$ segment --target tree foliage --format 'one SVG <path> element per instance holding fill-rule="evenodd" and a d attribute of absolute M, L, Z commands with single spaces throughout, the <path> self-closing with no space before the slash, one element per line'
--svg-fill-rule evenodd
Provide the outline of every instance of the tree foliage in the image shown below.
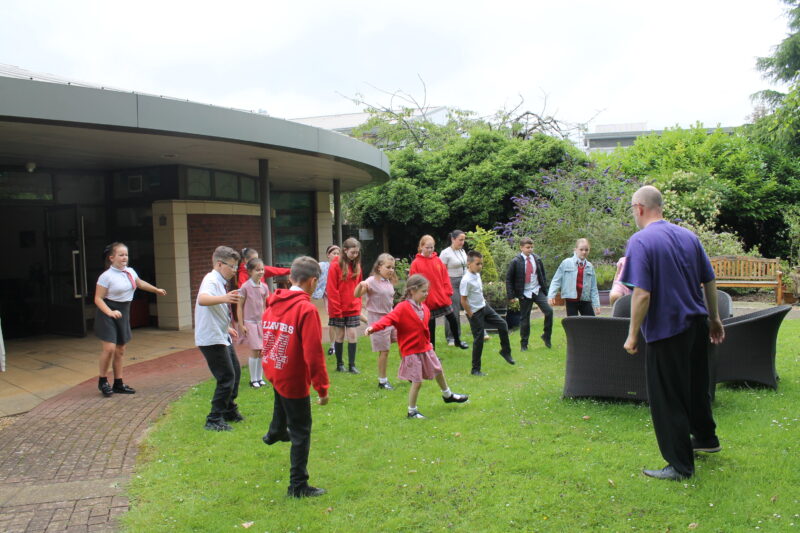
<path fill-rule="evenodd" d="M 747 248 L 757 247 L 764 256 L 774 257 L 786 254 L 785 226 L 782 215 L 783 208 L 795 202 L 800 194 L 797 160 L 739 131 L 731 135 L 718 129 L 711 134 L 699 123 L 690 129 L 671 128 L 660 135 L 654 134 L 638 138 L 632 147 L 618 149 L 609 154 L 595 156 L 598 163 L 618 169 L 626 175 L 655 182 L 657 186 L 674 178 L 677 171 L 690 173 L 682 186 L 695 182 L 691 187 L 696 192 L 684 196 L 682 202 L 696 213 L 698 222 L 703 223 L 709 219 L 699 209 L 705 202 L 713 202 L 719 209 L 715 230 L 720 231 L 729 230 L 741 236 Z M 706 196 L 714 190 L 716 199 Z"/>
<path fill-rule="evenodd" d="M 366 226 L 386 224 L 397 248 L 407 247 L 408 233 L 416 235 L 429 232 L 441 236 L 447 231 L 456 228 L 467 230 L 478 226 L 491 227 L 513 215 L 513 196 L 536 184 L 537 177 L 542 169 L 569 168 L 586 164 L 586 156 L 568 142 L 538 133 L 528 140 L 510 137 L 499 131 L 476 127 L 465 136 L 453 136 L 438 150 L 419 150 L 412 146 L 390 152 L 391 178 L 385 183 L 355 192 L 345 201 L 348 221 Z"/>

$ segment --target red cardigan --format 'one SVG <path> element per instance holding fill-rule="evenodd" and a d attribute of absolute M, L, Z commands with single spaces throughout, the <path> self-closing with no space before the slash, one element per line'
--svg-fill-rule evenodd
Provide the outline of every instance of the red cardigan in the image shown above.
<path fill-rule="evenodd" d="M 315 305 L 310 302 L 310 297 L 306 292 L 283 289 L 279 289 L 271 298 L 262 318 L 263 334 L 262 364 L 265 374 L 279 394 L 286 398 L 298 399 L 309 396 L 309 386 L 313 385 L 320 397 L 328 396 L 329 382 L 321 341 L 322 331 L 319 315 Z"/>
<path fill-rule="evenodd" d="M 452 304 L 451 298 L 453 291 L 447 270 L 435 251 L 428 258 L 418 253 L 410 266 L 409 275 L 420 274 L 424 276 L 429 282 L 429 291 L 428 296 L 425 302 L 429 309 L 435 310 Z"/>
<path fill-rule="evenodd" d="M 338 318 L 356 316 L 361 315 L 362 299 L 353 297 L 355 288 L 362 280 L 362 273 L 354 276 L 350 267 L 348 265 L 348 274 L 347 279 L 342 280 L 342 271 L 338 259 L 331 262 L 328 273 L 326 289 L 326 293 L 328 300 L 328 311 L 329 317 Z"/>
<path fill-rule="evenodd" d="M 397 305 L 392 311 L 370 326 L 373 331 L 379 331 L 389 326 L 394 326 L 396 330 L 400 352 L 403 357 L 417 353 L 423 353 L 433 349 L 430 339 L 430 333 L 428 327 L 428 322 L 430 318 L 430 311 L 423 302 L 422 306 L 424 315 L 421 321 L 412 305 L 407 299 Z"/>

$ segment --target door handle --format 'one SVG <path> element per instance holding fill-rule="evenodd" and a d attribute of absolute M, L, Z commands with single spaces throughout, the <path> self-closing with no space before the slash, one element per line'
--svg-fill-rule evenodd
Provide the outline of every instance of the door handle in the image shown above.
<path fill-rule="evenodd" d="M 83 298 L 84 294 L 78 292 L 78 271 L 76 265 L 76 258 L 79 258 L 80 254 L 80 250 L 72 250 L 72 264 L 73 286 L 73 295 L 75 299 Z"/>

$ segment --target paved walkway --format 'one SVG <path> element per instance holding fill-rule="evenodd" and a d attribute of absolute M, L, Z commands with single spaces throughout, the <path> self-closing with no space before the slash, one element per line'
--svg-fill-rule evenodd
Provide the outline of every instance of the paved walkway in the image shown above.
<path fill-rule="evenodd" d="M 128 501 L 124 494 L 124 488 L 134 469 L 138 444 L 152 423 L 168 405 L 193 385 L 210 377 L 205 362 L 198 350 L 192 349 L 126 367 L 126 381 L 136 386 L 137 394 L 104 398 L 97 391 L 95 378 L 86 381 L 42 403 L 0 431 L 0 532 L 115 531 L 117 517 L 128 510 Z"/>
<path fill-rule="evenodd" d="M 117 527 L 116 519 L 129 509 L 124 487 L 133 473 L 139 443 L 154 420 L 192 385 L 210 377 L 202 355 L 195 348 L 126 366 L 126 381 L 136 387 L 138 394 L 105 398 L 98 394 L 94 377 L 42 402 L 26 413 L 15 417 L 10 425 L 0 428 L 0 531 L 7 533 L 66 531 L 114 531 Z M 743 314 L 764 306 L 759 304 L 743 305 L 736 303 L 735 315 Z M 790 318 L 800 318 L 800 308 L 793 308 Z M 241 352 L 240 359 L 245 362 L 247 355 Z"/>

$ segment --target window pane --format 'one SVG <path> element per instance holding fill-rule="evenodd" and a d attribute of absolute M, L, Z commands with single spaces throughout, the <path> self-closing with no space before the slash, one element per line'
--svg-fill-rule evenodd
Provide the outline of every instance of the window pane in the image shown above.
<path fill-rule="evenodd" d="M 303 192 L 299 193 L 287 192 L 278 192 L 272 194 L 271 199 L 273 207 L 277 209 L 293 209 L 312 208 L 312 197 L 310 193 Z"/>
<path fill-rule="evenodd" d="M 53 193 L 52 182 L 50 174 L 43 173 L 9 172 L 0 172 L 0 199 L 19 200 L 53 200 Z"/>
<path fill-rule="evenodd" d="M 214 198 L 220 200 L 238 200 L 238 177 L 234 174 L 222 172 L 215 172 L 214 177 Z"/>
<path fill-rule="evenodd" d="M 187 168 L 187 195 L 191 197 L 210 198 L 211 194 L 210 179 L 210 172 L 206 170 L 193 168 Z"/>
<path fill-rule="evenodd" d="M 241 200 L 245 202 L 256 202 L 258 199 L 256 193 L 256 184 L 255 179 L 244 176 L 240 176 L 241 196 Z"/>

